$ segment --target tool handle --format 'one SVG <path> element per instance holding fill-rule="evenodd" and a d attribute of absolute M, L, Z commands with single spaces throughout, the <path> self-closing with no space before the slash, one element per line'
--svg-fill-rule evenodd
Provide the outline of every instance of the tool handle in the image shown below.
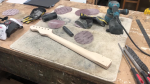
<path fill-rule="evenodd" d="M 66 26 L 63 26 L 63 30 L 71 37 L 75 36 L 74 35 Z"/>
<path fill-rule="evenodd" d="M 134 68 L 131 68 L 132 73 L 137 84 L 145 84 L 143 80 L 140 76 L 136 71 Z"/>
<path fill-rule="evenodd" d="M 150 79 L 148 75 L 146 75 L 144 71 L 142 71 L 140 72 L 144 79 L 145 79 L 146 83 L 146 84 L 150 84 Z"/>
<path fill-rule="evenodd" d="M 121 14 L 127 15 L 129 12 L 129 10 L 127 9 L 122 9 L 124 10 L 118 10 L 120 11 L 120 15 Z"/>
<path fill-rule="evenodd" d="M 42 16 L 42 20 L 45 22 L 49 21 L 50 20 L 56 19 L 57 17 L 57 13 L 55 12 L 47 14 L 46 14 Z"/>

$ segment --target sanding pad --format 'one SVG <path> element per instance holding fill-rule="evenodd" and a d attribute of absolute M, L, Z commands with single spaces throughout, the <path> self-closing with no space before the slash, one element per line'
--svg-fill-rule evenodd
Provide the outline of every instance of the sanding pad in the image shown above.
<path fill-rule="evenodd" d="M 56 12 L 58 14 L 65 14 L 72 11 L 72 8 L 70 7 L 65 6 L 65 7 L 58 8 L 53 11 Z"/>
<path fill-rule="evenodd" d="M 99 10 L 97 9 L 87 9 L 90 11 L 89 15 L 95 15 L 99 14 Z"/>
<path fill-rule="evenodd" d="M 90 10 L 85 9 L 81 9 L 79 10 L 78 10 L 74 13 L 78 16 L 80 16 L 80 12 L 81 13 L 88 15 L 90 14 Z"/>
<path fill-rule="evenodd" d="M 56 29 L 61 27 L 66 23 L 64 21 L 58 20 L 52 20 L 48 22 L 48 26 L 53 29 Z"/>
<path fill-rule="evenodd" d="M 74 38 L 77 43 L 84 44 L 88 44 L 92 42 L 93 41 L 93 37 L 92 33 L 91 33 L 88 31 L 82 31 L 78 33 L 74 36 Z"/>
<path fill-rule="evenodd" d="M 82 9 L 78 10 L 74 13 L 78 16 L 80 16 L 80 12 L 81 13 L 88 15 L 95 15 L 99 14 L 99 10 L 97 9 Z"/>
<path fill-rule="evenodd" d="M 19 10 L 17 9 L 10 9 L 5 11 L 1 14 L 5 16 L 10 16 L 15 15 L 19 13 Z"/>
<path fill-rule="evenodd" d="M 74 27 L 75 26 L 79 28 L 83 28 L 78 25 L 79 24 L 74 23 Z"/>

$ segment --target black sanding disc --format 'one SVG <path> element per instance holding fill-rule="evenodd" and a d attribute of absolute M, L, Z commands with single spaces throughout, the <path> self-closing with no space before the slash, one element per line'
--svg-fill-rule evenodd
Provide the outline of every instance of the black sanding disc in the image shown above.
<path fill-rule="evenodd" d="M 87 9 L 81 9 L 79 10 L 78 10 L 74 13 L 78 16 L 80 16 L 80 12 L 81 13 L 88 15 L 90 14 L 90 11 Z"/>
<path fill-rule="evenodd" d="M 84 44 L 88 44 L 92 42 L 93 41 L 93 37 L 92 33 L 91 33 L 88 31 L 82 31 L 78 33 L 74 36 L 74 38 L 77 43 Z"/>
<path fill-rule="evenodd" d="M 56 12 L 58 14 L 64 14 L 72 11 L 72 8 L 70 7 L 65 6 L 65 7 L 58 8 L 53 11 Z"/>
<path fill-rule="evenodd" d="M 61 27 L 66 23 L 64 21 L 58 20 L 52 20 L 48 22 L 48 26 L 53 29 L 56 29 Z"/>
<path fill-rule="evenodd" d="M 87 9 L 90 11 L 89 15 L 95 15 L 99 14 L 99 10 L 97 9 Z"/>

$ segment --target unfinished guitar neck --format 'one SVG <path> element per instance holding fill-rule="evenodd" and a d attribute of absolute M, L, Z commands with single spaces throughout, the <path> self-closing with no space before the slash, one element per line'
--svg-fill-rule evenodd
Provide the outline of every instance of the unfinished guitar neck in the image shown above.
<path fill-rule="evenodd" d="M 112 62 L 111 59 L 108 58 L 97 53 L 89 51 L 75 44 L 60 37 L 52 33 L 52 29 L 42 27 L 38 26 L 30 26 L 31 31 L 36 31 L 40 33 L 42 35 L 48 36 L 50 38 L 65 46 L 79 54 L 93 62 L 106 69 L 108 69 Z"/>

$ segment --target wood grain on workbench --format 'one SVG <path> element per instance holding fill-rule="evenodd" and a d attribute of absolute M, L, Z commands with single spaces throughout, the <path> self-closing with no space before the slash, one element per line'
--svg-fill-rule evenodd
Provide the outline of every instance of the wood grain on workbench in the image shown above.
<path fill-rule="evenodd" d="M 150 36 L 150 17 L 143 14 L 143 12 L 133 11 L 129 11 L 131 12 L 127 15 L 121 15 L 121 16 L 133 19 L 131 28 L 129 33 L 132 38 L 139 47 L 144 51 L 150 54 L 150 50 L 137 24 L 135 20 L 138 19 L 140 19 L 144 27 L 149 35 Z M 122 59 L 119 71 L 118 72 L 118 76 L 115 83 L 118 84 L 135 84 L 133 77 L 130 71 L 129 67 L 123 57 Z M 11 16 L 8 18 L 13 18 L 20 19 L 25 16 L 29 15 L 33 8 L 37 8 L 29 5 L 13 4 L 4 2 L 0 7 L 1 8 L 0 13 L 8 9 L 15 8 L 19 9 L 21 13 L 15 16 Z M 78 3 L 67 1 L 60 1 L 53 7 L 49 9 L 47 9 L 47 12 L 50 12 L 56 8 L 57 6 L 62 5 L 78 8 L 82 9 L 87 8 L 95 8 L 99 9 L 100 12 L 105 13 L 107 12 L 108 7 L 101 6 L 101 7 L 94 5 L 88 4 Z M 5 48 L 12 51 L 12 49 L 10 49 L 10 45 L 14 42 L 26 32 L 28 31 L 30 26 L 35 24 L 39 21 L 36 21 L 30 24 L 23 24 L 24 28 L 16 31 L 14 34 L 12 34 L 10 38 L 9 38 L 5 41 L 0 41 L 0 48 Z M 132 43 L 128 37 L 126 44 L 133 49 L 145 64 L 150 68 L 150 64 L 149 63 L 150 57 L 147 56 L 141 53 Z M 0 17 L 4 17 L 1 13 L 0 16 Z M 119 50 L 118 52 L 120 52 Z"/>

